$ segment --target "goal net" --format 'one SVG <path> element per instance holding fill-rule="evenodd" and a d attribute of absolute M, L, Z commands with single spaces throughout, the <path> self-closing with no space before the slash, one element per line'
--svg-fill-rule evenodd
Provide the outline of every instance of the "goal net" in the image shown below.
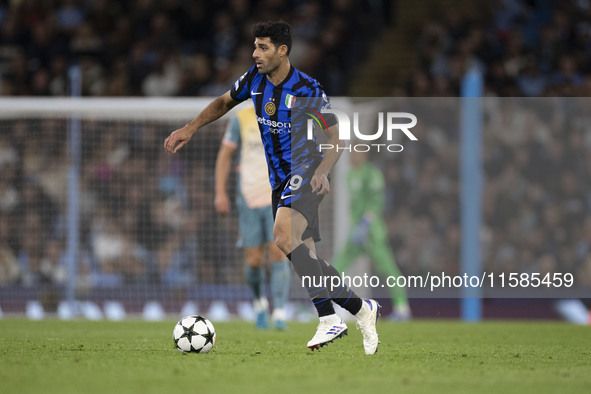
<path fill-rule="evenodd" d="M 198 99 L 16 99 L 2 100 L 0 107 L 0 207 L 2 214 L 0 229 L 2 269 L 0 276 L 1 307 L 4 313 L 26 313 L 33 317 L 55 312 L 63 317 L 80 315 L 100 318 L 104 312 L 112 313 L 113 317 L 144 313 L 155 318 L 167 314 L 191 313 L 217 308 L 219 314 L 236 313 L 236 302 L 251 299 L 243 277 L 244 260 L 240 250 L 236 248 L 237 226 L 235 215 L 222 218 L 214 210 L 214 169 L 216 157 L 229 116 L 203 128 L 180 153 L 171 156 L 163 150 L 164 139 L 173 131 L 195 117 L 211 99 Z M 237 185 L 233 171 L 228 186 L 232 196 Z"/>

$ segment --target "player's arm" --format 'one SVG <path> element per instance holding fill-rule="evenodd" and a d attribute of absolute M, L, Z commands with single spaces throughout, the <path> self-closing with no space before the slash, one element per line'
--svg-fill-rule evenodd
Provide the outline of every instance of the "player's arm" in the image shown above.
<path fill-rule="evenodd" d="M 214 203 L 216 211 L 222 216 L 226 216 L 230 210 L 230 203 L 227 192 L 227 182 L 229 175 L 233 155 L 238 147 L 224 139 L 221 144 L 220 149 L 217 156 L 215 168 L 215 196 Z"/>
<path fill-rule="evenodd" d="M 328 137 L 327 143 L 335 147 L 339 146 L 338 149 L 330 149 L 326 151 L 323 159 L 313 175 L 310 183 L 313 192 L 321 195 L 326 194 L 330 191 L 330 184 L 328 178 L 329 173 L 341 156 L 345 143 L 339 139 L 338 126 L 338 122 L 328 128 L 326 132 Z"/>
<path fill-rule="evenodd" d="M 164 149 L 170 153 L 175 153 L 183 147 L 191 138 L 194 133 L 200 128 L 218 119 L 229 111 L 240 102 L 233 99 L 230 94 L 230 91 L 227 92 L 215 99 L 193 120 L 183 127 L 172 132 L 166 139 L 164 143 Z"/>

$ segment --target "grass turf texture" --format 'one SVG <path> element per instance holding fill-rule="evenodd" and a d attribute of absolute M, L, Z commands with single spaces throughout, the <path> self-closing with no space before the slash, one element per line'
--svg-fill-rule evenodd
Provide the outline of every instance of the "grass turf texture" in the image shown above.
<path fill-rule="evenodd" d="M 317 392 L 494 393 L 583 393 L 591 387 L 591 328 L 558 323 L 520 322 L 489 322 L 474 324 L 446 321 L 417 321 L 406 323 L 379 322 L 379 332 L 382 343 L 374 356 L 364 356 L 360 333 L 349 323 L 349 335 L 318 351 L 311 352 L 305 345 L 315 330 L 315 324 L 291 323 L 287 332 L 257 331 L 252 324 L 240 322 L 216 323 L 217 342 L 210 354 L 183 354 L 175 349 L 171 338 L 174 321 L 156 323 L 136 321 L 120 322 L 57 321 L 53 320 L 36 321 L 5 319 L 0 321 L 0 393 L 106 393 L 237 392 L 244 393 L 267 392 Z"/>

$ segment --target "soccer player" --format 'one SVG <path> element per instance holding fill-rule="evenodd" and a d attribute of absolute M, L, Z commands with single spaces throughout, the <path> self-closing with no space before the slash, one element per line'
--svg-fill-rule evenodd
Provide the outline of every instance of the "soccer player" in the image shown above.
<path fill-rule="evenodd" d="M 238 183 L 236 200 L 239 226 L 239 234 L 238 247 L 244 248 L 245 258 L 245 276 L 254 296 L 253 304 L 256 314 L 256 327 L 262 329 L 268 328 L 268 302 L 265 289 L 266 267 L 262 264 L 266 247 L 270 262 L 270 283 L 273 306 L 272 319 L 275 329 L 286 330 L 286 319 L 285 304 L 289 296 L 290 284 L 290 267 L 285 256 L 273 242 L 273 217 L 270 185 L 268 181 L 264 152 L 254 109 L 252 106 L 238 112 L 229 122 L 217 156 L 215 176 L 216 183 L 215 192 L 215 208 L 220 215 L 225 216 L 230 212 L 230 203 L 226 188 L 233 155 L 239 149 L 240 153 Z"/>
<path fill-rule="evenodd" d="M 264 22 L 255 25 L 253 31 L 255 48 L 253 54 L 255 65 L 237 80 L 231 89 L 211 102 L 195 119 L 180 129 L 173 131 L 164 143 L 164 148 L 171 153 L 178 152 L 199 128 L 219 118 L 240 102 L 249 98 L 253 100 L 268 165 L 274 214 L 274 238 L 277 245 L 287 256 L 300 278 L 314 278 L 306 288 L 319 316 L 320 321 L 316 333 L 306 346 L 312 349 L 317 349 L 346 334 L 347 326 L 335 312 L 332 302 L 336 303 L 355 316 L 363 337 L 363 343 L 366 354 L 375 354 L 379 343 L 376 325 L 380 307 L 376 300 L 362 300 L 350 289 L 339 282 L 339 274 L 334 267 L 317 257 L 314 242 L 319 240 L 318 207 L 324 196 L 330 191 L 329 172 L 340 157 L 340 152 L 336 149 L 321 153 L 314 139 L 308 140 L 302 117 L 309 109 L 318 112 L 331 105 L 320 84 L 291 65 L 289 57 L 292 42 L 290 25 L 283 22 Z M 325 123 L 328 142 L 335 146 L 339 145 L 338 126 L 335 118 L 326 116 Z M 320 278 L 329 279 L 321 284 Z"/>
<path fill-rule="evenodd" d="M 368 255 L 380 274 L 386 276 L 399 277 L 401 273 L 396 264 L 388 239 L 386 227 L 383 218 L 384 186 L 385 182 L 382 172 L 367 160 L 367 153 L 352 151 L 350 155 L 352 168 L 347 177 L 347 182 L 350 199 L 350 217 L 352 225 L 347 242 L 343 248 L 333 261 L 334 267 L 341 272 L 345 272 L 360 255 Z M 389 287 L 394 303 L 394 310 L 390 318 L 397 321 L 405 321 L 412 318 L 405 287 Z"/>

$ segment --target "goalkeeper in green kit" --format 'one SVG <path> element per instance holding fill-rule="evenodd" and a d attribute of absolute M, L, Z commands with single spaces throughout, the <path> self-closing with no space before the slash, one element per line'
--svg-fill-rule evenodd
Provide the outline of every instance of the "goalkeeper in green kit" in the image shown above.
<path fill-rule="evenodd" d="M 372 164 L 367 161 L 367 153 L 354 152 L 350 154 L 352 167 L 347 176 L 347 180 L 350 202 L 350 219 L 351 227 L 346 244 L 333 261 L 334 267 L 340 272 L 345 272 L 359 256 L 366 255 L 370 258 L 380 275 L 398 277 L 401 273 L 394 259 L 389 242 L 386 226 L 383 219 L 383 206 L 385 181 L 382 172 Z M 388 287 L 393 299 L 393 312 L 390 320 L 406 321 L 412 318 L 405 287 Z"/>

